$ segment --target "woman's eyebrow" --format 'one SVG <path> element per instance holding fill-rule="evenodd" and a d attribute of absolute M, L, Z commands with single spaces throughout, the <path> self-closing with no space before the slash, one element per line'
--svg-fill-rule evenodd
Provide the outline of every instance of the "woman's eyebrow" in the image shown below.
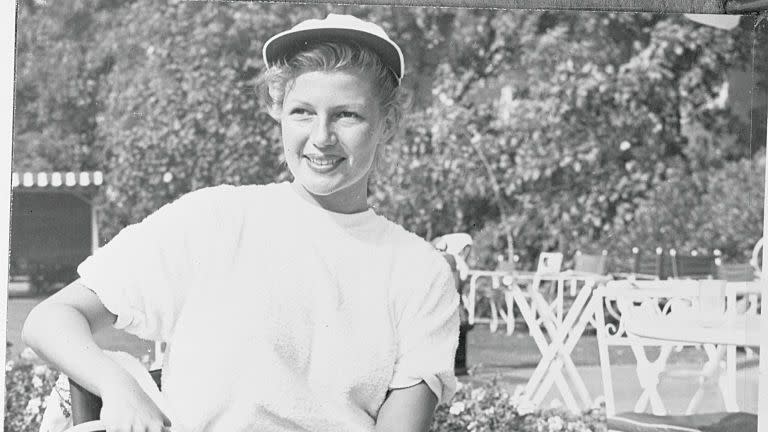
<path fill-rule="evenodd" d="M 350 109 L 359 110 L 365 108 L 366 104 L 362 102 L 354 102 L 350 103 L 346 103 L 333 106 L 332 105 L 332 109 L 337 110 L 341 110 Z"/>
<path fill-rule="evenodd" d="M 352 101 L 328 106 L 329 111 L 350 110 L 362 110 L 368 105 L 362 101 Z M 296 106 L 306 106 L 315 107 L 316 105 L 311 102 L 301 99 L 290 99 L 285 101 L 285 105 Z"/>
<path fill-rule="evenodd" d="M 310 103 L 300 99 L 287 99 L 286 98 L 285 103 L 292 105 L 311 105 Z"/>

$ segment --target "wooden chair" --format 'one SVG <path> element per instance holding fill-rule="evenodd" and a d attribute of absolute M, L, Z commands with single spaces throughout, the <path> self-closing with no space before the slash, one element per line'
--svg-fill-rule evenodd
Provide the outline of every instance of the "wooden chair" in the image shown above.
<path fill-rule="evenodd" d="M 473 240 L 470 234 L 464 233 L 450 233 L 438 237 L 432 240 L 433 246 L 440 251 L 452 255 L 456 260 L 456 265 L 460 280 L 463 281 L 465 280 L 469 271 L 469 268 L 466 262 L 471 251 Z"/>
<path fill-rule="evenodd" d="M 633 257 L 633 264 L 631 273 L 623 275 L 631 279 L 651 280 L 658 279 L 665 279 L 667 275 L 665 256 L 661 247 L 656 248 L 655 253 L 642 253 L 639 248 L 635 247 L 632 249 Z"/>
<path fill-rule="evenodd" d="M 759 279 L 759 273 L 757 273 L 750 263 L 722 263 L 720 259 L 716 259 L 716 268 L 717 278 L 731 282 L 749 282 Z M 760 296 L 755 294 L 742 296 L 737 300 L 740 311 L 746 314 L 759 314 L 760 300 Z M 750 347 L 744 347 L 744 351 L 747 359 L 753 359 L 757 358 L 757 353 Z"/>
<path fill-rule="evenodd" d="M 574 256 L 574 270 L 580 272 L 586 272 L 604 275 L 608 273 L 608 258 L 607 251 L 603 250 L 601 254 L 584 254 L 578 250 Z"/>
<path fill-rule="evenodd" d="M 539 256 L 536 272 L 538 274 L 556 273 L 560 271 L 562 266 L 563 258 L 563 254 L 558 252 L 542 252 Z"/>
<path fill-rule="evenodd" d="M 716 277 L 717 269 L 714 256 L 706 255 L 679 255 L 675 249 L 670 249 L 669 254 L 671 266 L 669 276 L 678 279 L 704 279 Z"/>
<path fill-rule="evenodd" d="M 69 379 L 71 403 L 71 413 L 74 426 L 99 419 L 102 406 L 102 402 L 101 398 L 88 391 L 71 379 Z M 160 390 L 161 382 L 162 370 L 159 369 L 150 371 L 150 375 Z"/>
<path fill-rule="evenodd" d="M 757 279 L 754 269 L 749 263 L 718 263 L 716 266 L 716 273 L 718 279 L 726 280 L 732 282 L 745 282 L 752 281 Z"/>

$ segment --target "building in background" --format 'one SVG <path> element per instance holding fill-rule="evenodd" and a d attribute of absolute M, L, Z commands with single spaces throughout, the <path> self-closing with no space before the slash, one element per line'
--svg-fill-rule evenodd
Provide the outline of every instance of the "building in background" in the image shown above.
<path fill-rule="evenodd" d="M 10 276 L 9 295 L 48 293 L 60 288 L 75 279 L 77 265 L 98 247 L 98 227 L 93 200 L 103 181 L 102 172 L 34 173 L 12 173 L 12 188 L 9 271 Z"/>

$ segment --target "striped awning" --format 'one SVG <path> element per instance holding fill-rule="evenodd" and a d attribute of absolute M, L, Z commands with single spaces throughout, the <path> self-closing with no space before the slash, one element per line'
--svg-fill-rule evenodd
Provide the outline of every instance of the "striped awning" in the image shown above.
<path fill-rule="evenodd" d="M 20 173 L 16 172 L 12 172 L 12 188 L 34 188 L 67 187 L 76 187 L 99 186 L 103 183 L 103 175 L 101 171 L 94 171 L 92 172 L 39 172 L 35 173 L 29 172 Z"/>

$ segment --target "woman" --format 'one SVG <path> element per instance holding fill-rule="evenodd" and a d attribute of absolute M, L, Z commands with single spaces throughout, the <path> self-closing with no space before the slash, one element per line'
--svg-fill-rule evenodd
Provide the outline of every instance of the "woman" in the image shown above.
<path fill-rule="evenodd" d="M 78 267 L 80 279 L 40 304 L 28 317 L 23 333 L 26 344 L 104 401 L 101 417 L 110 431 L 153 431 L 168 430 L 201 431 L 423 431 L 428 428 L 436 402 L 450 399 L 454 390 L 453 359 L 458 339 L 458 298 L 447 263 L 428 243 L 368 209 L 367 187 L 378 153 L 396 132 L 401 116 L 402 53 L 379 26 L 350 16 L 332 15 L 323 20 L 309 20 L 271 38 L 263 48 L 266 72 L 263 80 L 270 113 L 280 123 L 285 159 L 295 180 L 286 184 L 208 187 L 186 195 L 125 230 Z M 163 391 L 172 415 L 164 415 L 129 375 L 106 357 L 93 341 L 93 333 L 110 324 L 146 339 L 169 342 L 163 369 Z"/>

